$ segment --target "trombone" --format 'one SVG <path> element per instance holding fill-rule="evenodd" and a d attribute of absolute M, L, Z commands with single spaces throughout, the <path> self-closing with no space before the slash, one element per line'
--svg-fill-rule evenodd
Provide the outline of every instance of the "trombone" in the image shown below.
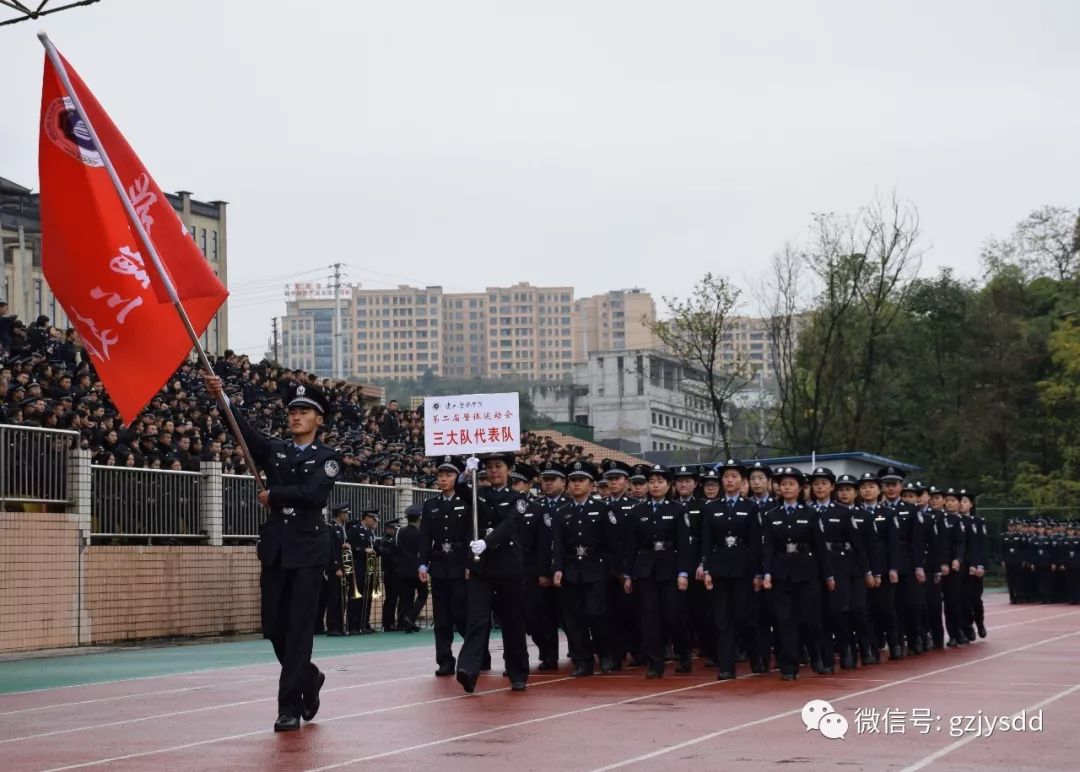
<path fill-rule="evenodd" d="M 349 631 L 348 610 L 349 600 L 359 600 L 362 596 L 357 585 L 354 557 L 351 546 L 346 540 L 342 547 L 341 561 L 342 565 L 342 575 L 340 579 L 341 586 L 340 591 L 341 615 L 343 631 Z M 351 583 L 351 593 L 348 587 Z"/>

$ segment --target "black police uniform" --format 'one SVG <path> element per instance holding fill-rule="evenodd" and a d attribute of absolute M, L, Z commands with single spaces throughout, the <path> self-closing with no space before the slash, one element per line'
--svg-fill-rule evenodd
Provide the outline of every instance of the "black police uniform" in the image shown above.
<path fill-rule="evenodd" d="M 326 629 L 328 635 L 339 636 L 346 633 L 347 618 L 353 587 L 353 577 L 344 573 L 343 554 L 348 541 L 345 525 L 332 521 L 329 526 L 333 542 L 332 549 L 333 570 L 328 572 L 327 585 Z M 342 572 L 340 578 L 336 572 Z M 355 570 L 355 559 L 352 564 Z M 332 512 L 339 511 L 332 508 Z"/>
<path fill-rule="evenodd" d="M 379 541 L 373 532 L 364 526 L 362 522 L 353 520 L 346 525 L 346 534 L 353 553 L 357 584 L 361 597 L 357 599 L 350 598 L 348 605 L 348 627 L 350 633 L 373 633 L 370 622 L 371 611 L 373 604 L 373 595 L 376 590 L 376 579 L 367 575 L 367 549 L 375 549 Z"/>
<path fill-rule="evenodd" d="M 870 641 L 865 626 L 866 577 L 871 574 L 859 525 L 855 519 L 853 508 L 832 501 L 822 505 L 815 502 L 813 506 L 819 515 L 827 556 L 828 570 L 836 582 L 835 590 L 827 594 L 824 606 L 822 649 L 822 658 L 825 672 L 832 672 L 834 654 L 839 654 L 841 669 L 855 668 L 855 653 Z"/>
<path fill-rule="evenodd" d="M 867 551 L 875 577 L 881 576 L 881 585 L 867 591 L 867 608 L 873 647 L 876 651 L 888 645 L 891 658 L 898 658 L 901 654 L 896 625 L 895 602 L 895 584 L 890 581 L 890 571 L 896 571 L 900 560 L 898 552 L 898 528 L 895 513 L 881 504 L 864 504 L 860 505 L 869 526 L 865 532 Z"/>
<path fill-rule="evenodd" d="M 266 436 L 249 425 L 237 409 L 233 408 L 237 423 L 256 463 L 265 473 L 269 491 L 270 512 L 260 527 L 260 539 L 257 550 L 261 565 L 261 609 L 263 636 L 271 641 L 281 668 L 278 693 L 279 716 L 297 719 L 317 708 L 318 691 L 324 677 L 311 660 L 319 596 L 325 572 L 333 564 L 331 532 L 323 514 L 340 469 L 340 459 L 334 450 L 315 441 L 303 448 L 280 439 Z M 313 386 L 299 386 L 289 404 L 313 408 L 322 413 L 326 408 L 325 396 Z"/>
<path fill-rule="evenodd" d="M 648 668 L 647 677 L 663 676 L 665 640 L 670 639 L 680 662 L 677 671 L 690 672 L 691 656 L 684 621 L 684 600 L 678 586 L 679 575 L 692 573 L 696 565 L 689 546 L 689 530 L 683 505 L 670 501 L 651 500 L 635 505 L 631 512 L 630 536 L 625 564 L 627 573 L 632 580 L 633 592 L 637 595 L 644 654 Z"/>
<path fill-rule="evenodd" d="M 754 670 L 761 671 L 763 656 L 756 646 L 754 595 L 754 579 L 762 575 L 761 560 L 762 535 L 757 507 L 750 499 L 738 496 L 718 498 L 707 502 L 702 507 L 702 565 L 713 586 L 707 592 L 713 607 L 712 617 L 716 627 L 716 650 L 712 653 L 717 665 L 718 679 L 734 678 L 737 635 L 749 648 L 747 652 Z"/>
<path fill-rule="evenodd" d="M 897 559 L 895 566 L 898 576 L 894 597 L 899 655 L 903 657 L 904 651 L 903 643 L 906 638 L 908 652 L 921 655 L 923 648 L 923 640 L 925 609 L 925 520 L 913 504 L 898 499 L 892 502 L 884 501 L 881 506 L 894 515 L 897 531 L 896 555 Z M 923 582 L 918 581 L 915 573 L 921 569 L 923 574 Z"/>
<path fill-rule="evenodd" d="M 522 599 L 523 564 L 518 535 L 518 521 L 528 508 L 528 498 L 507 487 L 496 488 L 492 486 L 478 488 L 477 496 L 479 536 L 488 545 L 478 560 L 472 560 L 471 551 L 468 563 L 470 575 L 467 585 L 467 618 L 465 639 L 458 656 L 458 677 L 467 691 L 471 691 L 481 669 L 491 630 L 491 615 L 493 611 L 500 618 L 506 670 L 512 683 L 523 687 L 528 678 L 529 664 Z M 472 497 L 471 488 L 460 481 L 456 491 L 461 498 Z M 507 464 L 512 467 L 514 457 L 502 455 Z"/>
<path fill-rule="evenodd" d="M 820 665 L 820 624 L 822 612 L 821 583 L 830 576 L 823 535 L 817 512 L 800 502 L 789 504 L 781 502 L 763 516 L 763 572 L 770 578 L 779 644 L 778 661 L 782 678 L 789 679 L 797 677 L 800 663 L 799 649 L 800 639 L 808 648 L 812 664 Z"/>
<path fill-rule="evenodd" d="M 963 607 L 966 586 L 967 566 L 966 562 L 967 546 L 967 532 L 961 515 L 947 511 L 944 518 L 948 549 L 946 555 L 949 572 L 943 579 L 943 592 L 945 611 L 945 626 L 948 639 L 947 645 L 952 647 L 969 642 L 962 631 Z"/>
<path fill-rule="evenodd" d="M 550 585 L 552 570 L 552 533 L 551 518 L 540 500 L 529 496 L 527 500 L 527 507 L 519 519 L 519 540 L 522 549 L 524 582 L 523 595 L 526 630 L 539 652 L 539 667 L 544 670 L 555 669 L 558 661 L 558 631 L 557 600 Z M 515 473 L 521 473 L 521 479 L 530 480 L 536 476 L 535 470 L 524 464 L 515 466 Z M 545 581 L 546 586 L 541 586 L 541 579 Z"/>
<path fill-rule="evenodd" d="M 464 637 L 466 628 L 466 573 L 471 555 L 468 544 L 471 539 L 472 515 L 471 498 L 462 498 L 455 492 L 448 497 L 443 495 L 427 499 L 422 506 L 418 555 L 419 564 L 426 567 L 431 582 L 432 610 L 438 675 L 448 676 L 454 674 L 456 663 L 452 650 L 453 637 L 455 630 Z M 447 457 L 438 468 L 443 469 L 443 464 L 456 471 L 460 469 L 459 463 Z"/>
<path fill-rule="evenodd" d="M 927 580 L 926 581 L 925 634 L 924 648 L 944 649 L 943 600 L 943 586 L 944 578 L 942 567 L 948 564 L 948 531 L 946 527 L 944 511 L 927 507 L 922 513 L 926 527 L 926 555 L 925 560 Z"/>
<path fill-rule="evenodd" d="M 1023 562 L 1025 551 L 1025 537 L 1017 531 L 1008 531 L 1001 536 L 1002 557 L 1009 596 L 1011 605 L 1021 602 L 1024 596 L 1022 580 L 1023 573 Z"/>
<path fill-rule="evenodd" d="M 636 599 L 633 593 L 625 593 L 622 580 L 623 572 L 622 557 L 626 551 L 626 543 L 630 512 L 641 499 L 625 494 L 617 498 L 609 496 L 605 501 L 618 522 L 619 558 L 612 563 L 607 586 L 607 602 L 610 634 L 612 645 L 612 655 L 616 670 L 620 670 L 628 654 L 633 664 L 640 664 L 641 648 L 641 635 L 636 608 Z M 635 470 L 626 464 L 612 459 L 606 459 L 600 464 L 605 478 L 609 479 L 623 474 L 628 478 L 636 474 Z"/>
<path fill-rule="evenodd" d="M 683 516 L 688 529 L 686 552 L 682 559 L 689 568 L 688 589 L 682 601 L 687 640 L 691 649 L 696 645 L 711 665 L 717 649 L 716 629 L 712 606 L 702 580 L 697 579 L 697 568 L 701 565 L 702 551 L 703 508 L 705 500 L 697 495 L 685 499 L 677 497 L 672 499 L 683 507 Z M 673 473 L 676 479 L 681 476 L 693 476 L 698 479 L 701 471 L 696 467 L 678 466 Z"/>
<path fill-rule="evenodd" d="M 572 675 L 583 676 L 592 674 L 594 667 L 594 655 L 600 657 L 601 671 L 609 672 L 613 669 L 612 646 L 607 615 L 607 585 L 612 563 L 618 563 L 618 520 L 603 501 L 592 497 L 579 501 L 571 499 L 552 515 L 553 545 L 553 571 L 561 574 L 560 601 L 570 656 L 576 666 Z M 596 468 L 588 462 L 577 461 L 567 470 L 571 480 L 578 476 L 596 479 Z"/>
<path fill-rule="evenodd" d="M 1070 605 L 1080 604 L 1080 537 L 1075 532 L 1066 536 L 1062 544 L 1061 564 L 1065 572 L 1067 591 L 1067 600 Z"/>
<path fill-rule="evenodd" d="M 965 622 L 965 635 L 973 639 L 976 633 L 981 638 L 986 638 L 985 617 L 983 599 L 983 577 L 977 576 L 969 570 L 967 581 L 967 600 Z M 968 556 L 970 569 L 984 569 L 988 559 L 988 536 L 986 522 L 981 516 L 973 513 L 969 516 L 969 532 L 971 536 Z"/>
<path fill-rule="evenodd" d="M 416 523 L 407 519 L 406 525 L 398 529 L 395 535 L 396 553 L 394 566 L 395 582 L 398 592 L 396 620 L 398 630 L 414 632 L 419 629 L 416 620 L 420 610 L 415 607 L 420 587 L 420 582 L 418 576 L 420 533 Z M 407 509 L 406 516 L 412 515 L 414 519 L 418 512 Z"/>
<path fill-rule="evenodd" d="M 777 645 L 773 624 L 774 617 L 771 593 L 759 591 L 754 593 L 755 635 L 753 640 L 743 639 L 740 646 L 747 651 L 757 651 L 761 658 L 761 667 L 756 669 L 751 662 L 752 672 L 767 672 L 771 663 L 773 652 Z M 766 513 L 777 503 L 774 497 L 768 495 L 760 498 L 750 496 L 750 500 L 757 509 L 760 531 Z M 748 472 L 758 469 L 770 469 L 757 461 L 754 467 L 748 468 Z M 767 472 L 771 479 L 771 469 Z"/>

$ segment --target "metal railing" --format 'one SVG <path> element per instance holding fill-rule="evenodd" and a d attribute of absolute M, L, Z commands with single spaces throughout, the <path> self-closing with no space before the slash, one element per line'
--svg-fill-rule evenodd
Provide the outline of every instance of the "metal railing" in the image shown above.
<path fill-rule="evenodd" d="M 203 539 L 206 535 L 200 523 L 200 473 L 110 466 L 91 466 L 92 484 L 91 503 L 91 532 L 94 537 L 112 538 L 135 537 L 150 539 Z"/>
<path fill-rule="evenodd" d="M 254 477 L 247 475 L 222 474 L 222 537 L 229 539 L 257 539 L 259 534 L 259 526 L 268 511 L 259 504 L 257 496 L 258 491 Z"/>
<path fill-rule="evenodd" d="M 438 490 L 413 487 L 402 490 L 408 490 L 411 494 L 411 504 L 421 504 L 428 499 L 440 495 Z"/>
<path fill-rule="evenodd" d="M 68 502 L 69 452 L 78 441 L 79 432 L 31 427 L 0 425 L 0 509 L 10 503 L 33 503 L 60 504 Z"/>
<path fill-rule="evenodd" d="M 397 519 L 397 506 L 398 488 L 391 486 L 338 482 L 331 497 L 331 503 L 342 500 L 348 502 L 353 519 L 358 519 L 364 510 L 377 510 L 382 524 Z"/>

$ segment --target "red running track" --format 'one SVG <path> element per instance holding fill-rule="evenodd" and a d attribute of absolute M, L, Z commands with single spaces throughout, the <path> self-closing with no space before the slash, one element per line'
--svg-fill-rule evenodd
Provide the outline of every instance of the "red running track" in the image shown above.
<path fill-rule="evenodd" d="M 1076 768 L 1080 737 L 1080 609 L 1067 606 L 1009 606 L 1004 594 L 986 596 L 989 638 L 965 647 L 827 676 L 805 675 L 793 683 L 780 682 L 777 672 L 720 683 L 696 662 L 694 674 L 646 682 L 640 670 L 573 680 L 564 672 L 532 676 L 527 693 L 510 693 L 505 678 L 483 676 L 477 694 L 465 695 L 455 681 L 433 677 L 433 655 L 415 649 L 337 657 L 323 663 L 328 675 L 319 717 L 296 733 L 275 734 L 270 729 L 275 713 L 276 667 L 261 665 L 0 696 L 0 765 L 5 769 L 165 769 L 296 770 L 358 768 L 374 762 L 382 769 L 550 770 L 771 768 L 778 764 L 799 764 L 799 768 L 1008 770 Z M 824 699 L 849 722 L 846 738 L 834 740 L 804 728 L 800 709 L 810 699 Z M 968 716 L 1012 716 L 1023 710 L 1043 712 L 1042 731 L 963 733 Z M 929 725 L 913 722 L 912 709 L 929 710 Z M 864 716 L 876 709 L 877 724 Z M 888 708 L 892 722 L 880 718 Z"/>

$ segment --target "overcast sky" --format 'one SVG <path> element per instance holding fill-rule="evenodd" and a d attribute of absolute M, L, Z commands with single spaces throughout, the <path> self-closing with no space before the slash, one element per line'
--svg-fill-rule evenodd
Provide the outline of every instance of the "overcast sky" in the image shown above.
<path fill-rule="evenodd" d="M 878 193 L 896 190 L 920 209 L 925 242 L 924 274 L 948 264 L 964 275 L 977 275 L 979 244 L 1042 204 L 1080 205 L 1080 2 L 959 2 L 688 2 L 683 0 L 336 2 L 102 0 L 99 4 L 0 29 L 0 175 L 37 189 L 36 144 L 43 51 L 34 34 L 42 27 L 73 63 L 164 189 L 228 201 L 232 347 L 260 355 L 273 317 L 284 312 L 281 290 L 287 281 L 323 278 L 330 262 L 346 262 L 348 278 L 374 288 L 414 282 L 463 291 L 518 281 L 574 285 L 579 295 L 639 285 L 659 296 L 685 294 L 706 270 L 731 276 L 743 286 L 785 241 L 802 237 L 814 211 L 849 212 Z"/>

